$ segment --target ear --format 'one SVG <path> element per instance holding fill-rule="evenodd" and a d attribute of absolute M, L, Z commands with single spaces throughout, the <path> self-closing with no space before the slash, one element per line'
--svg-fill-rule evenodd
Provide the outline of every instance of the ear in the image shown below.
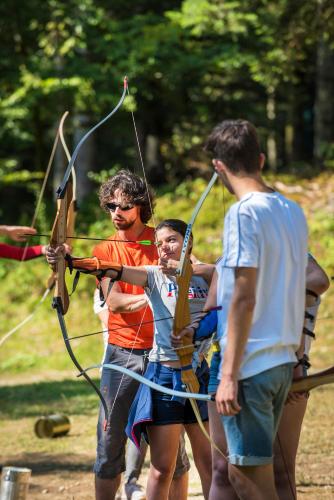
<path fill-rule="evenodd" d="M 265 164 L 265 162 L 266 158 L 264 153 L 260 153 L 260 157 L 259 161 L 260 165 L 260 170 L 262 170 Z"/>
<path fill-rule="evenodd" d="M 214 159 L 213 158 L 212 163 L 215 169 L 218 174 L 221 173 L 225 173 L 226 169 L 226 168 L 225 164 L 220 160 L 218 159 Z"/>

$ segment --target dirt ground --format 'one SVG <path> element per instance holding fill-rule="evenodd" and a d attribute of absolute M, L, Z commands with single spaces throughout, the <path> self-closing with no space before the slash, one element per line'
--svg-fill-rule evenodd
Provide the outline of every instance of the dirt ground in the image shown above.
<path fill-rule="evenodd" d="M 39 453 L 21 453 L 23 454 L 2 457 L 2 463 L 8 465 L 27 467 L 31 468 L 32 472 L 27 500 L 94 500 L 94 478 L 91 470 L 91 466 L 94 460 L 94 454 L 70 453 L 55 454 Z M 299 500 L 328 500 L 334 498 L 333 464 L 333 453 L 327 457 L 320 452 L 315 451 L 301 452 L 298 458 L 297 487 Z M 197 471 L 192 461 L 189 479 L 189 499 L 203 499 Z M 148 469 L 147 461 L 139 482 L 145 487 Z"/>
<path fill-rule="evenodd" d="M 36 417 L 2 418 L 0 426 L 0 465 L 7 466 L 29 467 L 32 472 L 27 500 L 94 500 L 94 479 L 92 471 L 92 465 L 94 461 L 96 414 L 89 417 L 81 414 L 71 417 L 71 429 L 69 435 L 55 439 L 37 439 L 33 430 Z M 297 461 L 297 484 L 298 500 L 325 500 L 334 499 L 334 407 L 333 402 L 334 384 L 313 391 L 308 404 L 307 414 L 304 420 Z M 189 444 L 187 444 L 191 466 L 189 481 L 189 499 L 203 499 L 199 478 L 191 456 Z M 148 456 L 139 482 L 145 487 L 148 472 L 149 460 Z"/>
<path fill-rule="evenodd" d="M 6 464 L 25 467 L 28 463 L 32 471 L 27 500 L 94 500 L 93 484 L 94 480 L 91 470 L 91 464 L 94 459 L 93 455 L 80 455 L 76 454 L 52 455 L 34 453 L 11 457 L 6 457 Z M 333 472 L 333 464 L 320 462 L 312 465 L 312 475 L 318 479 L 313 481 L 299 479 L 298 490 L 298 499 L 304 500 L 328 500 L 334 498 L 334 485 L 331 478 L 331 483 L 327 483 Z M 190 476 L 189 499 L 199 499 L 203 498 L 196 470 L 192 464 Z M 145 485 L 148 467 L 145 467 L 144 473 L 141 477 L 141 485 Z"/>
<path fill-rule="evenodd" d="M 21 467 L 27 467 L 27 463 L 32 471 L 27 500 L 90 500 L 94 499 L 94 477 L 91 471 L 91 465 L 94 460 L 94 455 L 80 455 L 76 454 L 56 455 L 51 455 L 34 453 L 32 454 L 23 454 L 20 456 L 6 457 L 5 463 Z M 192 463 L 189 485 L 189 498 L 203 498 L 197 474 Z M 148 469 L 148 462 L 147 462 L 140 480 L 141 485 L 145 487 Z M 124 500 L 127 498 L 123 496 Z"/>

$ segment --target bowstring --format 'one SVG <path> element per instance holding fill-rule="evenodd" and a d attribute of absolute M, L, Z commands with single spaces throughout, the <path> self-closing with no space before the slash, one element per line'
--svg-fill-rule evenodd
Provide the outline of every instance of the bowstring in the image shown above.
<path fill-rule="evenodd" d="M 46 171 L 44 176 L 40 193 L 38 197 L 37 202 L 32 219 L 31 220 L 30 227 L 34 227 L 37 219 L 41 204 L 44 193 L 53 162 L 56 151 L 60 137 L 59 128 L 58 129 L 53 144 Z M 21 262 L 25 260 L 26 255 L 29 241 L 27 238 L 25 245 L 23 254 L 21 258 Z"/>
<path fill-rule="evenodd" d="M 71 337 L 69 337 L 69 340 L 73 340 L 96 335 L 103 333 L 105 331 L 111 332 L 123 330 L 124 326 L 119 326 L 121 327 L 109 328 L 108 328 L 94 332 L 92 332 L 75 336 Z M 166 320 L 173 319 L 172 315 L 161 318 L 159 318 L 155 320 L 148 320 L 142 323 L 142 325 L 145 324 L 150 324 L 156 322 L 164 321 Z M 192 315 L 190 316 L 201 313 L 206 313 L 214 310 L 218 310 L 221 309 L 221 306 L 217 306 L 219 307 L 211 308 L 209 310 L 199 309 L 201 310 L 196 310 L 190 313 Z M 136 327 L 140 324 L 139 323 L 136 323 L 132 324 L 127 324 L 127 327 Z"/>
<path fill-rule="evenodd" d="M 58 127 L 56 135 L 49 158 L 47 166 L 43 180 L 41 189 L 37 201 L 33 216 L 31 220 L 30 227 L 34 227 L 37 219 L 41 204 L 44 193 L 50 173 L 59 141 L 60 136 L 59 127 Z M 50 292 L 50 288 L 47 288 L 35 306 L 34 310 L 18 324 L 10 330 L 3 335 L 0 340 L 0 346 L 18 330 L 32 319 L 40 305 L 44 302 Z M 25 244 L 23 253 L 20 260 L 19 265 L 21 266 L 24 261 L 27 254 L 28 249 L 29 239 L 28 238 Z"/>
<path fill-rule="evenodd" d="M 130 110 L 135 136 L 138 152 L 144 180 L 148 196 L 149 204 L 154 228 L 155 240 L 157 245 L 156 227 L 157 227 L 153 209 L 153 206 L 150 194 L 145 168 L 144 162 L 139 139 L 134 112 Z M 132 344 L 126 363 L 125 368 L 128 368 L 139 334 L 140 331 L 144 322 L 144 318 L 148 307 L 149 307 L 150 298 L 154 290 L 156 284 L 155 282 L 152 288 L 147 294 L 147 289 L 145 292 L 147 296 L 148 301 L 144 308 L 139 325 L 134 338 Z M 117 389 L 110 411 L 109 416 L 110 420 L 120 391 L 125 375 L 123 372 L 119 383 Z M 127 93 L 129 97 L 130 95 L 129 86 L 127 86 Z"/>
<path fill-rule="evenodd" d="M 280 438 L 278 430 L 276 435 L 279 446 L 280 451 L 284 466 L 286 475 L 288 480 L 289 487 L 292 495 L 293 500 L 296 500 L 297 498 L 292 482 L 290 475 L 288 466 L 283 449 L 283 446 Z"/>

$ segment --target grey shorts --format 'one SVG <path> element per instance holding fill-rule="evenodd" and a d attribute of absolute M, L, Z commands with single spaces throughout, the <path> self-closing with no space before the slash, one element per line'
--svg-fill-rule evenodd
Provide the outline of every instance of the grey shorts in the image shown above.
<path fill-rule="evenodd" d="M 98 477 L 106 479 L 111 479 L 125 471 L 125 453 L 127 437 L 125 430 L 127 424 L 130 407 L 140 384 L 132 378 L 112 370 L 103 368 L 101 378 L 100 388 L 109 409 L 109 417 L 106 432 L 103 428 L 104 416 L 103 408 L 100 406 L 99 418 L 97 428 L 97 451 L 96 460 L 94 466 L 94 472 Z M 112 363 L 126 367 L 140 374 L 144 374 L 148 360 L 148 350 L 133 350 L 120 347 L 108 343 L 104 363 Z M 185 449 L 184 440 L 181 439 L 174 477 L 179 477 L 190 469 L 190 464 Z"/>

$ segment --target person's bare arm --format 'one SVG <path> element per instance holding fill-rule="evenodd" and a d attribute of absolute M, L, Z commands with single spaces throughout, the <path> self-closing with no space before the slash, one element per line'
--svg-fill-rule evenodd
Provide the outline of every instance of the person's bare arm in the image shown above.
<path fill-rule="evenodd" d="M 220 414 L 229 415 L 236 415 L 241 409 L 238 403 L 238 374 L 251 326 L 256 300 L 256 288 L 257 268 L 244 268 L 236 268 L 235 273 L 235 285 L 228 316 L 227 344 L 225 349 L 222 370 L 222 377 L 217 392 L 216 399 L 217 409 Z"/>
<path fill-rule="evenodd" d="M 309 255 L 306 272 L 306 289 L 310 290 L 318 295 L 320 295 L 326 291 L 330 284 L 329 280 L 325 272 L 313 257 Z M 292 403 L 297 402 L 308 396 L 308 393 L 296 393 L 290 392 L 287 401 Z M 301 342 L 296 354 L 298 360 L 302 360 L 305 352 L 305 334 L 302 334 L 301 338 Z M 304 375 L 304 366 L 300 362 L 295 366 L 293 377 L 294 379 Z M 313 295 L 306 293 L 306 308 L 314 305 L 318 299 Z"/>
<path fill-rule="evenodd" d="M 218 274 L 214 266 L 211 282 L 208 293 L 208 295 L 204 308 L 204 310 L 209 310 L 216 307 L 217 305 L 217 288 Z"/>
<path fill-rule="evenodd" d="M 203 263 L 198 263 L 196 264 L 192 264 L 193 271 L 193 275 L 202 277 L 210 286 L 212 280 L 215 269 L 215 265 L 211 264 Z"/>
<path fill-rule="evenodd" d="M 0 228 L 0 235 L 3 235 L 8 237 L 15 241 L 19 242 L 26 241 L 27 237 L 27 235 L 32 235 L 36 234 L 36 229 L 26 226 L 17 226 L 1 225 Z"/>
<path fill-rule="evenodd" d="M 105 329 L 108 329 L 108 323 L 109 313 L 108 309 L 104 309 L 97 313 L 97 314 L 102 324 Z"/>
<path fill-rule="evenodd" d="M 318 295 L 322 294 L 329 288 L 330 284 L 329 278 L 325 272 L 313 257 L 309 255 L 306 273 L 306 288 L 312 291 Z M 308 306 L 313 304 L 305 304 Z"/>
<path fill-rule="evenodd" d="M 102 280 L 101 287 L 109 309 L 113 312 L 134 312 L 145 306 L 147 302 L 146 297 L 142 294 L 138 296 L 136 295 L 124 294 L 120 292 L 120 288 L 116 281 L 110 290 L 110 279 L 107 277 L 116 278 L 117 273 L 111 269 L 106 272 L 107 279 Z M 140 286 L 144 288 L 147 284 L 147 272 L 145 268 L 139 267 L 123 266 L 123 268 L 120 280 L 135 285 Z M 113 291 L 114 285 L 116 287 L 114 293 Z"/>
<path fill-rule="evenodd" d="M 192 260 L 192 272 L 194 276 L 199 276 L 203 278 L 210 285 L 215 268 L 215 265 L 212 264 L 202 263 L 196 259 L 195 264 Z M 161 271 L 166 275 L 175 276 L 179 265 L 179 261 L 171 259 L 166 259 L 160 258 L 158 262 Z"/>
<path fill-rule="evenodd" d="M 131 313 L 140 310 L 148 304 L 147 295 L 143 294 L 135 295 L 122 292 L 121 288 L 117 282 L 115 282 L 108 297 L 107 304 L 110 311 L 114 313 Z"/>

